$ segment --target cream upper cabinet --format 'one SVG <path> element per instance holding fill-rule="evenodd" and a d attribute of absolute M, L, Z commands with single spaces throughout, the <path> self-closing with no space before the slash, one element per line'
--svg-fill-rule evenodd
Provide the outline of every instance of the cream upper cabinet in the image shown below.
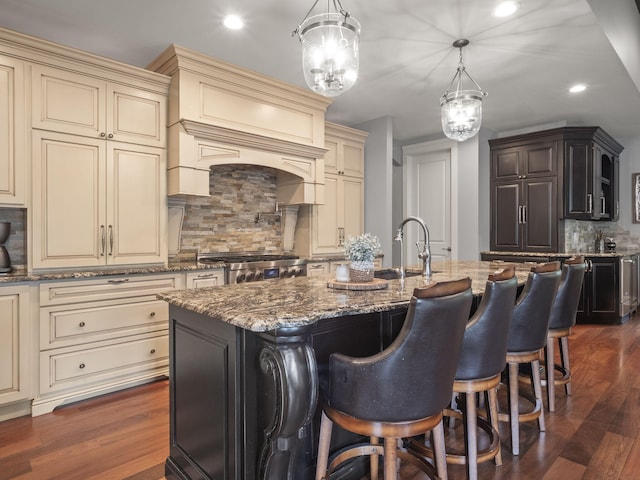
<path fill-rule="evenodd" d="M 32 124 L 34 128 L 91 137 L 159 147 L 166 146 L 166 97 L 143 89 L 104 80 L 87 75 L 60 70 L 35 64 L 32 69 Z"/>
<path fill-rule="evenodd" d="M 33 232 L 32 265 L 35 269 L 154 263 L 164 263 L 167 257 L 166 184 L 165 180 L 166 164 L 164 149 L 57 133 L 33 130 Z"/>
<path fill-rule="evenodd" d="M 0 205 L 24 205 L 26 197 L 25 190 L 25 123 L 24 62 L 0 55 Z"/>
<path fill-rule="evenodd" d="M 324 203 L 300 211 L 296 231 L 296 253 L 307 256 L 343 253 L 343 244 L 347 236 L 360 235 L 364 230 L 364 146 L 368 133 L 357 130 L 326 122 L 325 148 L 328 150 L 324 158 L 325 168 Z"/>
<path fill-rule="evenodd" d="M 12 286 L 10 287 L 0 287 L 0 407 L 6 404 L 29 399 L 31 394 L 30 379 L 31 375 L 30 360 L 31 330 L 29 316 L 29 286 Z M 0 409 L 0 420 L 4 420 L 10 416 L 15 416 L 10 414 L 5 418 L 2 407 Z"/>

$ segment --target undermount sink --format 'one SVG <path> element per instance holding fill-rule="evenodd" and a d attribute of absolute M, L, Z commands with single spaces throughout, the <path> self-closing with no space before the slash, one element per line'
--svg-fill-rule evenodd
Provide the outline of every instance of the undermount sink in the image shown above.
<path fill-rule="evenodd" d="M 381 270 L 374 271 L 374 277 L 387 280 L 392 280 L 400 278 L 400 274 L 397 270 L 393 269 L 385 269 Z M 419 276 L 422 272 L 412 271 L 405 271 L 405 277 Z"/>

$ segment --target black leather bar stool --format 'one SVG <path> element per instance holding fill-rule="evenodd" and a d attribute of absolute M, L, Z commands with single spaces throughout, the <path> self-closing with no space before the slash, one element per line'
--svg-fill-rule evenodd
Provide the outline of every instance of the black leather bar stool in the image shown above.
<path fill-rule="evenodd" d="M 547 387 L 548 407 L 550 412 L 555 412 L 555 385 L 564 385 L 566 394 L 571 395 L 571 374 L 569 356 L 568 338 L 576 321 L 576 315 L 586 267 L 584 256 L 576 256 L 565 261 L 562 270 L 562 276 L 551 312 L 546 346 L 545 377 L 543 384 Z M 560 349 L 560 364 L 555 364 L 554 342 L 557 338 Z M 561 377 L 555 377 L 555 370 L 560 371 Z"/>
<path fill-rule="evenodd" d="M 539 265 L 532 267 L 523 291 L 518 298 L 514 307 L 512 320 L 507 343 L 508 386 L 509 398 L 509 414 L 499 414 L 499 421 L 509 421 L 511 429 L 512 455 L 519 455 L 519 423 L 537 419 L 540 432 L 545 430 L 539 359 L 542 350 L 546 343 L 550 314 L 561 276 L 560 263 L 556 261 Z M 519 399 L 518 372 L 520 364 L 525 364 L 531 371 L 531 381 L 534 392 L 534 406 L 531 411 L 524 413 L 519 413 Z"/>
<path fill-rule="evenodd" d="M 323 405 L 316 475 L 316 480 L 326 479 L 339 464 L 358 455 L 371 456 L 371 479 L 377 479 L 379 454 L 384 456 L 384 480 L 397 479 L 397 458 L 413 463 L 432 478 L 437 478 L 433 466 L 424 458 L 412 454 L 397 445 L 400 439 L 430 432 L 435 443 L 435 461 L 438 478 L 447 479 L 442 420 L 442 411 L 450 401 L 454 377 L 466 324 L 468 320 L 472 301 L 471 279 L 464 279 L 415 288 L 403 326 L 391 345 L 378 354 L 363 358 L 356 358 L 336 353 L 331 355 L 329 361 L 328 382 L 320 382 L 329 389 L 322 392 Z M 334 423 L 349 431 L 369 437 L 367 445 L 357 445 L 339 452 L 327 469 L 332 429 Z M 383 446 L 379 445 L 379 437 L 384 439 Z"/>
<path fill-rule="evenodd" d="M 445 415 L 462 416 L 465 442 L 465 455 L 458 455 L 447 451 L 447 462 L 454 464 L 466 464 L 467 476 L 470 480 L 477 480 L 477 464 L 494 458 L 496 465 L 502 465 L 498 427 L 497 388 L 506 360 L 508 334 L 517 293 L 517 280 L 515 276 L 515 268 L 512 266 L 489 275 L 481 302 L 465 329 L 462 348 L 453 386 L 454 393 L 462 397 L 463 407 L 461 412 L 445 411 Z M 484 393 L 488 422 L 477 416 L 476 405 L 476 393 Z M 478 451 L 477 429 L 479 425 L 489 436 L 489 446 L 482 451 Z"/>

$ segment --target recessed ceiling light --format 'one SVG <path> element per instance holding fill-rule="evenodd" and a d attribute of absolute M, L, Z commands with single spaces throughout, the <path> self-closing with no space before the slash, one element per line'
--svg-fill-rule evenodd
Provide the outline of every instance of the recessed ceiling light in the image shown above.
<path fill-rule="evenodd" d="M 242 20 L 239 16 L 235 15 L 229 15 L 224 18 L 224 25 L 228 28 L 234 30 L 238 30 L 242 28 L 243 26 L 243 22 Z"/>
<path fill-rule="evenodd" d="M 577 93 L 585 91 L 587 87 L 586 86 L 585 84 L 576 84 L 569 88 L 569 92 L 573 93 Z"/>
<path fill-rule="evenodd" d="M 495 8 L 493 12 L 494 16 L 499 17 L 506 17 L 512 15 L 518 10 L 519 4 L 517 1 L 510 0 L 504 1 L 499 3 Z"/>

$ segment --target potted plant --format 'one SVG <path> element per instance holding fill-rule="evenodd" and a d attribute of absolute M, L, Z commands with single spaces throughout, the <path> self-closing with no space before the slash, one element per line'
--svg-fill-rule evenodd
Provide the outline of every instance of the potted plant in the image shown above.
<path fill-rule="evenodd" d="M 350 280 L 353 282 L 368 282 L 373 280 L 374 276 L 374 258 L 381 251 L 381 246 L 377 237 L 369 233 L 365 233 L 358 236 L 347 236 L 344 245 L 344 252 L 347 259 L 351 261 L 349 268 L 350 272 Z"/>

